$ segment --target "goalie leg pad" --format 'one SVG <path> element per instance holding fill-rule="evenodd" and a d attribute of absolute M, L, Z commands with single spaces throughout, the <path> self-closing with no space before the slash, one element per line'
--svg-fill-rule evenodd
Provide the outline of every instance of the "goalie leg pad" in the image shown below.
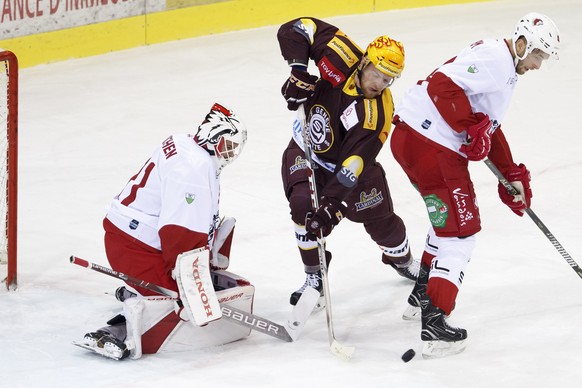
<path fill-rule="evenodd" d="M 207 249 L 201 248 L 178 255 L 174 272 L 180 295 L 185 310 L 192 323 L 199 326 L 204 325 L 221 318 L 222 314 L 218 300 L 213 286 L 210 272 L 209 253 Z"/>

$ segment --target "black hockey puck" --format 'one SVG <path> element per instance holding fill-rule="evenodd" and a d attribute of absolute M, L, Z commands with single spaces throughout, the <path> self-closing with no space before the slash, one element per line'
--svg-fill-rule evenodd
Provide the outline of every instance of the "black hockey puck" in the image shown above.
<path fill-rule="evenodd" d="M 414 358 L 416 353 L 415 352 L 413 349 L 409 349 L 403 354 L 401 358 L 405 363 L 410 361 L 413 357 Z"/>

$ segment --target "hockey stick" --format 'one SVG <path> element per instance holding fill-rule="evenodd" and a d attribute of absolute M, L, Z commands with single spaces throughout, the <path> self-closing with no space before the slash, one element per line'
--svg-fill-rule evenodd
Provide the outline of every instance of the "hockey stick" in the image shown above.
<path fill-rule="evenodd" d="M 229 305 L 221 304 L 222 317 L 237 324 L 287 342 L 293 342 L 293 340 L 284 326 L 269 320 L 233 307 Z M 168 297 L 175 299 L 179 298 L 178 293 L 174 291 L 142 280 L 111 269 L 88 261 L 75 256 L 70 256 L 70 262 L 97 272 L 122 280 L 135 286 L 138 286 Z"/>
<path fill-rule="evenodd" d="M 582 270 L 579 266 L 558 241 L 556 238 L 534 212 L 531 208 L 526 208 L 525 211 L 532 220 L 544 234 L 561 255 L 581 279 L 582 277 Z M 519 194 L 518 190 L 512 186 L 499 170 L 497 168 L 491 160 L 485 158 L 485 163 L 497 178 L 499 181 L 511 195 L 515 195 Z"/>
<path fill-rule="evenodd" d="M 355 347 L 347 347 L 340 344 L 335 337 L 333 325 L 330 292 L 328 277 L 327 265 L 325 255 L 325 239 L 321 234 L 317 236 L 317 246 L 322 277 L 322 281 L 324 293 L 328 332 L 330 347 L 331 352 L 341 358 L 347 360 L 351 358 L 355 350 Z M 314 175 L 312 153 L 310 136 L 308 132 L 308 126 L 306 120 L 305 105 L 301 105 L 298 110 L 298 117 L 302 130 L 303 139 L 310 190 L 311 204 L 315 212 L 319 207 L 319 199 Z"/>

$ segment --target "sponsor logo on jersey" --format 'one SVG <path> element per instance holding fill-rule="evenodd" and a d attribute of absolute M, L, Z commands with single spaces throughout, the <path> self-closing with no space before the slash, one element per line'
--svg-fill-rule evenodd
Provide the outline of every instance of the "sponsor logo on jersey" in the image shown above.
<path fill-rule="evenodd" d="M 336 175 L 337 179 L 344 186 L 350 188 L 356 185 L 357 180 L 363 169 L 364 164 L 363 159 L 357 155 L 353 155 L 344 160 L 340 169 Z"/>
<path fill-rule="evenodd" d="M 441 228 L 446 225 L 446 221 L 448 217 L 448 208 L 446 204 L 439 198 L 435 194 L 431 194 L 423 197 L 426 205 L 430 221 L 433 226 Z"/>
<path fill-rule="evenodd" d="M 479 71 L 475 64 L 472 64 L 472 65 L 468 67 L 467 71 L 470 73 L 475 74 L 479 72 Z"/>
<path fill-rule="evenodd" d="M 289 174 L 291 175 L 295 172 L 301 170 L 305 170 L 307 167 L 307 161 L 300 156 L 296 156 L 294 164 L 289 168 Z"/>
<path fill-rule="evenodd" d="M 194 202 L 196 195 L 192 193 L 185 193 L 185 199 L 187 204 L 192 204 Z"/>
<path fill-rule="evenodd" d="M 359 118 L 358 118 L 355 106 L 357 101 L 353 101 L 343 112 L 340 117 L 340 119 L 345 129 L 348 130 L 352 128 L 354 126 L 359 122 Z"/>
<path fill-rule="evenodd" d="M 316 153 L 322 153 L 327 151 L 331 148 L 334 139 L 333 132 L 330 127 L 330 115 L 324 107 L 320 105 L 314 105 L 311 110 L 311 114 L 309 122 L 309 132 L 312 149 Z"/>
<path fill-rule="evenodd" d="M 354 66 L 357 63 L 359 59 L 349 47 L 341 40 L 336 36 L 326 45 L 337 53 L 340 58 L 350 67 Z"/>
<path fill-rule="evenodd" d="M 430 120 L 426 119 L 425 119 L 423 123 L 421 125 L 422 128 L 426 130 L 430 127 L 432 123 L 431 122 Z"/>
<path fill-rule="evenodd" d="M 375 206 L 379 204 L 383 201 L 383 196 L 381 192 L 378 192 L 376 188 L 373 188 L 369 195 L 364 192 L 360 192 L 360 202 L 355 203 L 356 211 L 362 211 Z"/>
<path fill-rule="evenodd" d="M 129 228 L 132 230 L 138 229 L 137 228 L 139 225 L 139 221 L 138 221 L 134 219 L 132 219 L 129 224 Z"/>
<path fill-rule="evenodd" d="M 474 219 L 473 213 L 467 209 L 467 201 L 470 197 L 469 194 L 462 192 L 461 188 L 458 187 L 453 190 L 453 197 L 455 204 L 456 210 L 459 216 L 460 226 L 465 226 L 470 221 Z"/>
<path fill-rule="evenodd" d="M 343 73 L 334 66 L 328 58 L 324 56 L 317 65 L 320 71 L 322 78 L 328 81 L 335 87 L 345 81 L 346 77 Z"/>
<path fill-rule="evenodd" d="M 378 118 L 378 107 L 377 100 L 373 99 L 364 99 L 364 113 L 363 126 L 365 129 L 374 130 L 377 128 Z"/>

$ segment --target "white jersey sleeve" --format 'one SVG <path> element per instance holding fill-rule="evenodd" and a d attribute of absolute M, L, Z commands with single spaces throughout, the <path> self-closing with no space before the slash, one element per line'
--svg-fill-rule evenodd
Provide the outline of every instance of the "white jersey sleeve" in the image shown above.
<path fill-rule="evenodd" d="M 155 150 L 151 157 L 137 174 L 131 178 L 119 195 L 112 200 L 106 216 L 115 226 L 136 239 L 156 249 L 161 250 L 159 231 L 166 225 L 175 225 L 211 236 L 218 219 L 219 187 L 219 176 L 217 176 L 215 163 L 208 153 L 196 144 L 191 135 L 171 135 Z"/>
<path fill-rule="evenodd" d="M 436 71 L 443 73 L 457 85 L 464 90 L 474 113 L 479 112 L 488 114 L 495 129 L 502 120 L 509 106 L 517 80 L 517 76 L 509 48 L 504 40 L 484 40 L 467 47 L 452 60 L 439 67 Z M 460 154 L 459 148 L 466 139 L 466 132 L 459 133 L 452 129 L 440 114 L 433 103 L 427 91 L 428 81 L 424 80 L 415 85 L 408 90 L 395 111 L 399 118 L 420 134 L 449 149 Z"/>

